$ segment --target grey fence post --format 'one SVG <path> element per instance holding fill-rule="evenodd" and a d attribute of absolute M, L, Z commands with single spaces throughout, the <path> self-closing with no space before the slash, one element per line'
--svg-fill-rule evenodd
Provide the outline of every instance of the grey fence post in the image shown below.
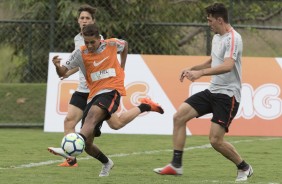
<path fill-rule="evenodd" d="M 50 0 L 50 35 L 49 35 L 50 37 L 49 42 L 50 52 L 53 51 L 54 51 L 54 37 L 55 21 L 55 0 Z"/>

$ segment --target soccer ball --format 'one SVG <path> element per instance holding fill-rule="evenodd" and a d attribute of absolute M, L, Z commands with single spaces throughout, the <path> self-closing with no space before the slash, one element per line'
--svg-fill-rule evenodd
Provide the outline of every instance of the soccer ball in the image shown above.
<path fill-rule="evenodd" d="M 83 138 L 82 137 L 82 136 L 77 133 L 70 133 L 63 137 L 61 144 L 61 148 L 65 151 L 64 152 L 70 156 L 76 156 L 80 155 L 83 151 L 85 147 L 85 143 Z"/>

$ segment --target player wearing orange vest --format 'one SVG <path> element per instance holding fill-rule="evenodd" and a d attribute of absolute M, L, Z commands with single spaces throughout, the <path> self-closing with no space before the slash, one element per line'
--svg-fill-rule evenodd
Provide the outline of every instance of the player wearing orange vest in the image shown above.
<path fill-rule="evenodd" d="M 112 120 L 112 118 L 116 118 L 113 113 L 118 109 L 120 101 L 120 96 L 126 94 L 124 84 L 124 68 L 127 56 L 128 49 L 127 42 L 123 40 L 117 39 L 101 40 L 97 26 L 93 24 L 91 24 L 84 27 L 82 31 L 85 45 L 74 51 L 67 62 L 60 67 L 60 59 L 57 55 L 53 58 L 53 62 L 56 66 L 56 70 L 59 76 L 63 76 L 68 70 L 79 67 L 85 76 L 90 91 L 88 103 L 82 121 L 83 126 L 80 133 L 84 137 L 86 144 L 85 151 L 91 156 L 95 158 L 99 157 L 99 160 L 103 163 L 113 162 L 102 153 L 97 155 L 96 146 L 92 143 L 96 134 L 95 129 L 99 128 L 104 120 Z M 127 122 L 131 121 L 141 113 L 147 111 L 155 111 L 163 114 L 163 109 L 158 105 L 146 98 L 140 100 L 141 104 L 138 107 L 138 113 L 134 113 L 130 115 L 127 115 Z M 117 58 L 117 53 L 120 53 L 121 59 L 121 63 L 120 64 Z M 109 165 L 113 168 L 113 163 Z M 75 159 L 71 157 L 67 157 L 70 159 Z"/>

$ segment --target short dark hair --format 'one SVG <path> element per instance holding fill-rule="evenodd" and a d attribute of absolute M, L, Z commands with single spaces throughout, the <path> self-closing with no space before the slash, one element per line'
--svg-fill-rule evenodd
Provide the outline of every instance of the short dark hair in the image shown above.
<path fill-rule="evenodd" d="M 81 6 L 80 7 L 78 10 L 78 18 L 83 10 L 84 11 L 85 11 L 89 13 L 90 14 L 91 14 L 92 19 L 95 19 L 96 10 L 97 9 L 87 4 L 85 4 Z"/>
<path fill-rule="evenodd" d="M 95 24 L 90 24 L 86 25 L 84 28 L 83 26 L 82 32 L 83 36 L 93 36 L 97 38 L 98 38 L 100 37 L 99 30 L 98 26 Z"/>
<path fill-rule="evenodd" d="M 228 15 L 228 11 L 224 4 L 220 3 L 215 3 L 205 8 L 206 12 L 208 16 L 211 15 L 211 16 L 216 18 L 220 17 L 223 18 L 224 22 L 229 23 Z"/>

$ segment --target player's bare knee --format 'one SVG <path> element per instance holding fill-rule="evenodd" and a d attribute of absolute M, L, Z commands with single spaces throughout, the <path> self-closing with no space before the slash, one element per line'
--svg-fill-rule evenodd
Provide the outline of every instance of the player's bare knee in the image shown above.
<path fill-rule="evenodd" d="M 177 113 L 175 113 L 173 117 L 174 126 L 181 126 L 185 125 L 185 121 L 186 122 L 183 117 L 184 116 L 182 116 Z"/>
<path fill-rule="evenodd" d="M 64 125 L 68 125 L 73 123 L 75 120 L 74 118 L 66 116 L 64 120 Z"/>
<path fill-rule="evenodd" d="M 67 117 L 65 117 L 64 122 L 65 125 L 71 120 Z"/>
<path fill-rule="evenodd" d="M 116 130 L 120 129 L 121 126 L 117 123 L 110 123 L 108 122 L 109 127 L 112 129 Z"/>
<path fill-rule="evenodd" d="M 219 138 L 215 136 L 210 136 L 209 139 L 210 143 L 213 148 L 217 150 L 221 148 L 222 144 L 222 140 Z"/>

